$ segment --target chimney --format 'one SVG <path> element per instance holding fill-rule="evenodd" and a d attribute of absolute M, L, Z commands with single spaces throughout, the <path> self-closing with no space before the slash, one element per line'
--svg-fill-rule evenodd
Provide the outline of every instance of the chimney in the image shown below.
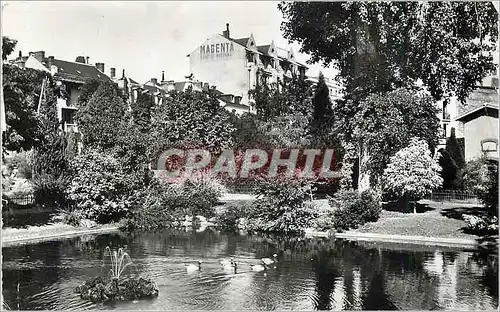
<path fill-rule="evenodd" d="M 87 55 L 85 64 L 90 64 L 89 59 L 89 58 Z"/>
<path fill-rule="evenodd" d="M 162 78 L 161 82 L 163 83 L 165 80 L 164 70 L 163 72 L 162 70 Z"/>
<path fill-rule="evenodd" d="M 229 23 L 226 23 L 226 31 L 223 31 L 223 36 L 229 39 L 230 38 Z"/>
<path fill-rule="evenodd" d="M 102 72 L 104 73 L 105 69 L 105 64 L 103 63 L 96 63 L 95 66 L 97 68 Z"/>
<path fill-rule="evenodd" d="M 19 54 L 19 59 L 22 59 L 22 52 L 20 49 Z"/>
<path fill-rule="evenodd" d="M 110 75 L 111 79 L 114 79 L 116 74 L 116 69 L 114 68 L 110 68 Z"/>
<path fill-rule="evenodd" d="M 51 68 L 54 62 L 54 56 L 49 56 L 48 59 L 48 63 L 47 65 L 49 70 L 51 70 Z"/>
<path fill-rule="evenodd" d="M 75 61 L 75 62 L 85 64 L 85 57 L 83 56 L 78 56 Z"/>
<path fill-rule="evenodd" d="M 151 78 L 151 83 L 152 81 L 153 85 L 157 85 L 157 78 Z"/>
<path fill-rule="evenodd" d="M 37 51 L 33 53 L 35 58 L 39 61 L 42 62 L 44 61 L 45 57 L 45 51 Z"/>
<path fill-rule="evenodd" d="M 122 78 L 125 78 L 125 69 L 123 69 L 122 72 Z"/>

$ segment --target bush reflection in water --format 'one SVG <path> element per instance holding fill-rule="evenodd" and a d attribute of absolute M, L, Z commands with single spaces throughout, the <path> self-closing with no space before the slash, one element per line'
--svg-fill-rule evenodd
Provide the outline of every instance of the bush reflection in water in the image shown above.
<path fill-rule="evenodd" d="M 451 249 L 434 249 L 427 247 L 373 243 L 359 243 L 323 238 L 252 236 L 221 233 L 208 229 L 202 232 L 170 230 L 154 233 L 139 233 L 132 235 L 114 234 L 3 248 L 3 292 L 5 300 L 11 308 L 30 309 L 148 309 L 153 310 L 176 309 L 360 309 L 378 310 L 407 309 L 468 309 L 473 310 L 496 309 L 498 305 L 498 256 L 492 253 Z M 104 250 L 108 245 L 114 248 L 122 247 L 129 253 L 135 265 L 128 268 L 132 273 L 155 279 L 161 293 L 157 299 L 107 305 L 96 305 L 81 300 L 72 290 L 88 278 L 105 273 L 102 264 Z M 278 262 L 265 272 L 252 272 L 249 265 L 259 263 L 260 258 L 271 256 L 278 253 Z M 221 269 L 219 260 L 233 255 L 238 263 L 237 273 Z M 189 275 L 185 268 L 185 263 L 191 263 L 203 260 L 201 271 Z"/>

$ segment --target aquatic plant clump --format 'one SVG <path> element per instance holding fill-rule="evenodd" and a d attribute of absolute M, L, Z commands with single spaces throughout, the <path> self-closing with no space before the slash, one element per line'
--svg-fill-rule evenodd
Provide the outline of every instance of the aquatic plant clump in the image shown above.
<path fill-rule="evenodd" d="M 95 277 L 87 281 L 82 285 L 76 287 L 74 291 L 80 294 L 81 299 L 90 301 L 96 303 L 112 300 L 128 301 L 146 298 L 153 298 L 158 296 L 159 292 L 157 285 L 153 280 L 141 278 L 135 279 L 127 279 L 119 280 L 115 278 L 106 281 L 99 277 Z"/>
<path fill-rule="evenodd" d="M 119 300 L 123 301 L 134 300 L 145 298 L 157 297 L 159 292 L 157 284 L 153 281 L 149 279 L 139 278 L 123 278 L 123 274 L 126 268 L 132 264 L 130 257 L 121 247 L 113 252 L 108 245 L 104 252 L 104 259 L 108 255 L 111 261 L 110 277 L 106 279 L 99 277 L 92 278 L 83 284 L 75 288 L 75 292 L 80 294 L 80 298 L 96 303 L 111 300 Z"/>

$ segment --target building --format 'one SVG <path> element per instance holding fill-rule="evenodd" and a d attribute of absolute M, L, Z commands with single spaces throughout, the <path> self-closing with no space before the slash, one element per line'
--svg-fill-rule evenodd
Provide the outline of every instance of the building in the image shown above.
<path fill-rule="evenodd" d="M 486 156 L 492 159 L 498 159 L 498 115 L 499 97 L 498 78 L 499 74 L 498 67 L 498 44 L 497 51 L 493 54 L 493 62 L 497 65 L 495 69 L 480 82 L 464 103 L 460 103 L 455 97 L 439 103 L 441 110 L 439 117 L 442 131 L 439 148 L 444 148 L 446 145 L 446 140 L 451 134 L 452 128 L 455 129 L 456 138 L 464 138 L 464 158 L 468 161 L 481 156 Z"/>
<path fill-rule="evenodd" d="M 113 82 L 117 84 L 118 88 L 125 94 L 127 95 L 128 102 L 130 110 L 130 104 L 134 102 L 137 99 L 139 92 L 142 92 L 142 85 L 133 79 L 127 76 L 123 68 L 121 77 L 116 76 L 116 68 L 110 68 L 110 77 Z"/>
<path fill-rule="evenodd" d="M 74 62 L 66 61 L 54 58 L 54 56 L 45 57 L 45 51 L 38 51 L 36 52 L 30 52 L 28 56 L 22 56 L 22 52 L 19 52 L 19 57 L 12 61 L 11 64 L 24 68 L 32 68 L 50 73 L 54 79 L 55 83 L 59 86 L 62 91 L 57 100 L 58 117 L 62 122 L 62 127 L 65 132 L 79 132 L 73 117 L 77 109 L 77 100 L 81 92 L 80 87 L 86 82 L 91 79 L 103 81 L 110 81 L 110 79 L 104 72 L 105 63 L 90 64 L 89 57 L 78 56 Z"/>
<path fill-rule="evenodd" d="M 484 156 L 490 159 L 498 159 L 498 133 L 499 129 L 498 124 L 498 101 L 496 104 L 484 103 L 484 104 L 466 112 L 455 119 L 462 125 L 462 133 L 465 140 L 465 148 L 464 152 L 466 161 L 483 156 Z"/>
<path fill-rule="evenodd" d="M 196 79 L 217 87 L 229 100 L 232 96 L 234 107 L 246 106 L 245 110 L 251 110 L 248 91 L 255 88 L 260 83 L 269 83 L 276 82 L 284 77 L 291 77 L 295 75 L 305 77 L 306 66 L 296 61 L 294 51 L 290 49 L 283 49 L 275 46 L 274 41 L 266 45 L 258 45 L 253 35 L 242 38 L 234 38 L 230 36 L 229 24 L 226 24 L 226 30 L 221 34 L 216 34 L 207 39 L 188 55 L 190 62 L 190 72 Z"/>

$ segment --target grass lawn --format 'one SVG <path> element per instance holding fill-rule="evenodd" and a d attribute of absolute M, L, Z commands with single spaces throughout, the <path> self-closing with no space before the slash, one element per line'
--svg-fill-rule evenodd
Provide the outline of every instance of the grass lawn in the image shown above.
<path fill-rule="evenodd" d="M 478 239 L 479 236 L 463 232 L 465 228 L 465 223 L 461 218 L 462 213 L 478 215 L 485 209 L 477 205 L 471 204 L 444 203 L 428 201 L 421 201 L 423 211 L 416 213 L 405 213 L 394 211 L 383 210 L 378 221 L 368 223 L 352 231 L 357 232 L 396 235 L 403 235 L 433 237 L 468 239 Z"/>

